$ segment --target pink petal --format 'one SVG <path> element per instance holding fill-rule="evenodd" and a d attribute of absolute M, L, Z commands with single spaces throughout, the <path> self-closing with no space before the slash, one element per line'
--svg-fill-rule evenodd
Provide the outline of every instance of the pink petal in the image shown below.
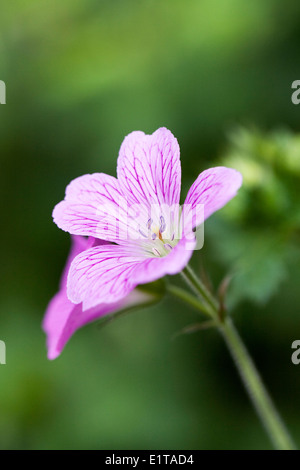
<path fill-rule="evenodd" d="M 75 235 L 81 235 L 92 236 L 103 240 L 116 241 L 128 238 L 132 229 L 132 221 L 128 218 L 127 201 L 121 191 L 120 185 L 117 179 L 111 176 L 100 173 L 96 173 L 91 175 L 85 175 L 77 178 L 70 183 L 66 189 L 66 193 L 65 200 L 61 202 L 54 208 L 53 215 L 54 221 L 58 227 Z M 137 232 L 134 228 L 134 234 Z"/>
<path fill-rule="evenodd" d="M 47 341 L 48 359 L 54 359 L 59 355 L 72 333 L 69 334 L 65 334 L 64 330 L 72 313 L 76 319 L 76 313 L 78 313 L 82 310 L 81 305 L 74 305 L 67 299 L 66 290 L 62 290 L 53 297 L 48 306 L 46 312 L 43 323 L 43 328 L 47 336 Z"/>
<path fill-rule="evenodd" d="M 60 289 L 50 302 L 47 308 L 43 323 L 43 328 L 47 335 L 48 359 L 55 359 L 60 353 L 69 339 L 77 329 L 90 322 L 103 316 L 121 309 L 151 301 L 153 297 L 149 294 L 136 290 L 132 292 L 125 298 L 118 302 L 107 304 L 102 303 L 97 305 L 93 308 L 83 311 L 82 304 L 75 304 L 70 301 L 67 296 L 67 277 L 71 263 L 75 257 L 89 248 L 99 246 L 108 246 L 106 242 L 91 237 L 87 239 L 80 236 L 72 236 L 72 244 L 69 256 L 61 278 Z"/>
<path fill-rule="evenodd" d="M 99 244 L 105 244 L 106 242 L 99 240 L 97 240 L 93 237 L 86 238 L 86 237 L 76 235 L 72 235 L 71 238 L 72 242 L 70 252 L 61 277 L 60 284 L 60 289 L 66 289 L 67 283 L 67 278 L 69 270 L 71 263 L 76 256 L 83 251 L 88 249 Z"/>
<path fill-rule="evenodd" d="M 211 214 L 220 209 L 230 201 L 236 194 L 242 183 L 242 175 L 236 170 L 224 167 L 214 167 L 206 170 L 201 173 L 191 187 L 186 198 L 183 208 L 183 222 L 185 233 L 187 233 L 207 219 Z M 204 205 L 204 214 L 202 214 L 201 205 Z"/>
<path fill-rule="evenodd" d="M 129 307 L 150 302 L 152 298 L 150 294 L 134 290 L 125 298 L 118 302 L 107 304 L 102 304 L 83 312 L 82 304 L 74 304 L 68 300 L 65 290 L 61 290 L 51 301 L 47 309 L 43 327 L 47 335 L 48 359 L 54 359 L 59 356 L 69 339 L 78 329 L 87 324 L 106 315 L 117 311 Z"/>
<path fill-rule="evenodd" d="M 135 247 L 130 248 L 123 246 L 115 245 L 101 246 L 89 249 L 76 257 L 72 263 L 69 273 L 67 290 L 69 299 L 74 303 L 83 303 L 83 310 L 87 310 L 97 305 L 101 302 L 109 303 L 117 301 L 127 296 L 137 285 L 151 282 L 160 278 L 168 274 L 172 275 L 178 273 L 185 267 L 189 260 L 196 243 L 194 235 L 190 240 L 183 239 L 173 248 L 169 254 L 164 257 L 145 257 L 148 255 L 132 251 Z"/>
<path fill-rule="evenodd" d="M 142 204 L 146 205 L 155 204 L 165 204 L 169 205 L 179 204 L 181 179 L 180 152 L 178 142 L 171 132 L 165 128 L 160 128 L 151 135 L 146 135 L 140 131 L 133 132 L 126 137 L 121 146 L 118 159 L 117 173 L 124 195 L 126 195 L 131 204 Z"/>
<path fill-rule="evenodd" d="M 137 285 L 132 275 L 136 266 L 144 260 L 146 255 L 138 252 L 138 248 L 133 246 L 132 248 L 116 245 L 109 245 L 92 248 L 78 255 L 73 261 L 71 265 L 68 277 L 67 294 L 72 303 L 83 303 L 83 310 L 87 310 L 101 303 L 110 303 L 118 301 L 128 295 Z"/>

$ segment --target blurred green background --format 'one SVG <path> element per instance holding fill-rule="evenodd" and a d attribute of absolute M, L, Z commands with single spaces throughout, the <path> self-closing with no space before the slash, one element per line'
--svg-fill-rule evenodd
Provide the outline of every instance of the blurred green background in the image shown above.
<path fill-rule="evenodd" d="M 300 337 L 299 314 L 300 240 L 300 108 L 291 103 L 291 83 L 299 78 L 300 8 L 299 1 L 180 0 L 54 0 L 2 1 L 0 23 L 0 79 L 7 83 L 7 104 L 0 107 L 1 202 L 1 260 L 0 339 L 7 343 L 7 365 L 0 365 L 0 449 L 270 449 L 269 442 L 245 394 L 225 346 L 215 330 L 174 337 L 175 333 L 197 320 L 197 313 L 167 298 L 154 307 L 125 316 L 100 329 L 95 323 L 77 332 L 59 359 L 51 362 L 46 359 L 45 338 L 40 325 L 48 302 L 56 290 L 69 247 L 69 237 L 52 223 L 51 213 L 54 205 L 63 198 L 65 187 L 73 178 L 86 173 L 103 172 L 115 175 L 117 153 L 125 134 L 138 129 L 151 133 L 160 126 L 169 127 L 180 142 L 183 173 L 183 195 L 202 169 L 221 163 L 241 170 L 245 181 L 238 197 L 205 224 L 205 247 L 192 258 L 195 270 L 208 273 L 215 290 L 229 272 L 233 277 L 227 301 L 236 323 L 296 441 L 300 444 L 300 368 L 291 363 L 291 343 Z"/>

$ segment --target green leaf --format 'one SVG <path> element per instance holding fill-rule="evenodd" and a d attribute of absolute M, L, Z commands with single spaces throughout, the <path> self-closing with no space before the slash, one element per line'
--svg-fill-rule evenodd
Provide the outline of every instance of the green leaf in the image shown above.
<path fill-rule="evenodd" d="M 213 244 L 215 248 L 215 257 L 225 265 L 223 266 L 230 270 L 232 277 L 232 281 L 229 288 L 227 298 L 225 302 L 232 306 L 238 302 L 246 298 L 250 299 L 259 303 L 265 303 L 276 291 L 287 275 L 287 269 L 286 264 L 289 250 L 280 234 L 273 233 L 263 228 L 253 228 L 245 231 L 235 225 L 218 220 L 209 226 L 209 235 L 213 240 Z"/>

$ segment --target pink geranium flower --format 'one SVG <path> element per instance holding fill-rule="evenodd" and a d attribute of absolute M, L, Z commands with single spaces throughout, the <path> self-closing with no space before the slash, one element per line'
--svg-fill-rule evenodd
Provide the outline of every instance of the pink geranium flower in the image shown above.
<path fill-rule="evenodd" d="M 168 274 L 173 275 L 180 272 L 187 264 L 196 246 L 195 228 L 214 212 L 222 207 L 235 195 L 242 182 L 241 174 L 233 169 L 222 167 L 211 168 L 201 173 L 191 187 L 186 198 L 184 205 L 180 207 L 181 171 L 179 145 L 172 133 L 165 128 L 160 128 L 150 136 L 139 131 L 133 132 L 125 138 L 120 150 L 117 167 L 117 178 L 101 173 L 82 176 L 72 181 L 66 190 L 65 199 L 56 206 L 53 213 L 54 222 L 62 229 L 73 235 L 93 237 L 88 240 L 75 238 L 75 244 L 67 265 L 60 291 L 50 304 L 45 321 L 45 329 L 48 335 L 49 358 L 55 357 L 74 331 L 84 324 L 125 305 L 136 286 L 154 281 Z"/>

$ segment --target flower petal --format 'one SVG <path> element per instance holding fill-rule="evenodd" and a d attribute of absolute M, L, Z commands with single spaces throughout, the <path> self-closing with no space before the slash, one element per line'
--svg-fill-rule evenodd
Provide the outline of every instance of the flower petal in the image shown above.
<path fill-rule="evenodd" d="M 72 240 L 70 252 L 61 277 L 60 284 L 60 289 L 66 289 L 67 283 L 67 278 L 69 270 L 71 263 L 76 256 L 83 251 L 88 249 L 99 244 L 105 244 L 107 243 L 100 240 L 98 240 L 93 237 L 86 238 L 86 237 L 75 235 L 71 235 L 71 242 Z"/>
<path fill-rule="evenodd" d="M 76 307 L 75 313 L 81 309 L 77 306 L 73 304 L 68 300 L 66 292 L 67 286 L 67 279 L 68 273 L 71 263 L 76 256 L 83 251 L 91 247 L 100 243 L 106 243 L 91 237 L 87 238 L 73 235 L 71 238 L 72 240 L 70 252 L 60 280 L 60 290 L 51 300 L 47 308 L 45 316 L 43 320 L 43 328 L 47 335 L 48 359 L 54 359 L 57 355 L 57 348 L 55 336 L 55 332 L 61 329 L 61 325 L 65 325 L 69 315 Z"/>
<path fill-rule="evenodd" d="M 76 304 L 82 302 L 84 311 L 94 307 L 101 302 L 110 303 L 115 302 L 127 296 L 137 285 L 151 282 L 160 278 L 168 274 L 172 275 L 178 273 L 185 267 L 189 260 L 196 244 L 195 237 L 188 239 L 183 239 L 164 257 L 148 257 L 142 253 L 134 252 L 128 247 L 116 245 L 99 246 L 88 250 L 77 256 L 72 263 L 69 273 L 67 291 L 69 300 Z"/>
<path fill-rule="evenodd" d="M 108 245 L 95 247 L 85 251 L 77 256 L 73 261 L 71 265 L 68 277 L 67 292 L 69 300 L 75 304 L 83 302 L 83 310 L 87 310 L 101 303 L 110 303 L 118 301 L 128 295 L 134 288 L 137 284 L 133 278 L 132 274 L 136 266 L 144 260 L 146 255 L 139 252 L 138 247 L 133 246 L 132 248 L 118 245 Z"/>
<path fill-rule="evenodd" d="M 134 215 L 131 220 L 128 213 L 127 200 L 123 195 L 118 180 L 111 176 L 101 173 L 96 173 L 91 175 L 84 175 L 74 180 L 67 186 L 65 200 L 59 203 L 54 209 L 53 214 L 54 222 L 62 229 L 74 235 L 81 235 L 92 236 L 100 239 L 112 241 L 125 240 L 129 237 L 133 225 L 136 221 Z"/>
<path fill-rule="evenodd" d="M 146 205 L 161 204 L 171 205 L 179 203 L 180 196 L 181 178 L 180 153 L 178 142 L 171 132 L 165 128 L 160 128 L 151 135 L 146 135 L 140 131 L 133 132 L 126 137 L 121 146 L 118 159 L 117 170 L 117 174 L 124 194 L 128 199 L 131 204 L 142 204 Z"/>
<path fill-rule="evenodd" d="M 72 243 L 70 251 L 61 279 L 59 292 L 53 297 L 48 306 L 46 312 L 43 322 L 43 328 L 47 335 L 48 359 L 55 359 L 61 352 L 67 342 L 76 330 L 84 325 L 110 313 L 126 308 L 141 304 L 149 303 L 155 299 L 155 295 L 148 292 L 142 292 L 135 290 L 126 297 L 120 301 L 107 304 L 102 303 L 97 305 L 93 308 L 83 311 L 82 304 L 75 304 L 70 301 L 67 296 L 67 277 L 71 263 L 76 256 L 89 248 L 99 246 L 108 246 L 107 242 L 90 237 L 89 239 L 79 236 L 72 236 Z"/>
<path fill-rule="evenodd" d="M 216 167 L 205 170 L 201 173 L 191 187 L 188 193 L 183 206 L 183 215 L 184 234 L 188 233 L 194 228 L 204 222 L 211 214 L 220 209 L 235 196 L 242 183 L 242 175 L 236 170 L 224 167 Z M 204 213 L 201 209 L 201 206 L 204 206 Z"/>
<path fill-rule="evenodd" d="M 118 302 L 107 304 L 101 304 L 84 312 L 81 304 L 74 304 L 68 300 L 66 290 L 61 290 L 51 301 L 47 309 L 43 327 L 47 335 L 47 339 L 48 359 L 54 359 L 59 356 L 67 342 L 74 333 L 76 331 L 83 326 L 110 313 L 116 312 L 122 309 L 144 304 L 151 302 L 153 296 L 148 293 L 141 292 L 136 289 L 125 298 Z"/>

